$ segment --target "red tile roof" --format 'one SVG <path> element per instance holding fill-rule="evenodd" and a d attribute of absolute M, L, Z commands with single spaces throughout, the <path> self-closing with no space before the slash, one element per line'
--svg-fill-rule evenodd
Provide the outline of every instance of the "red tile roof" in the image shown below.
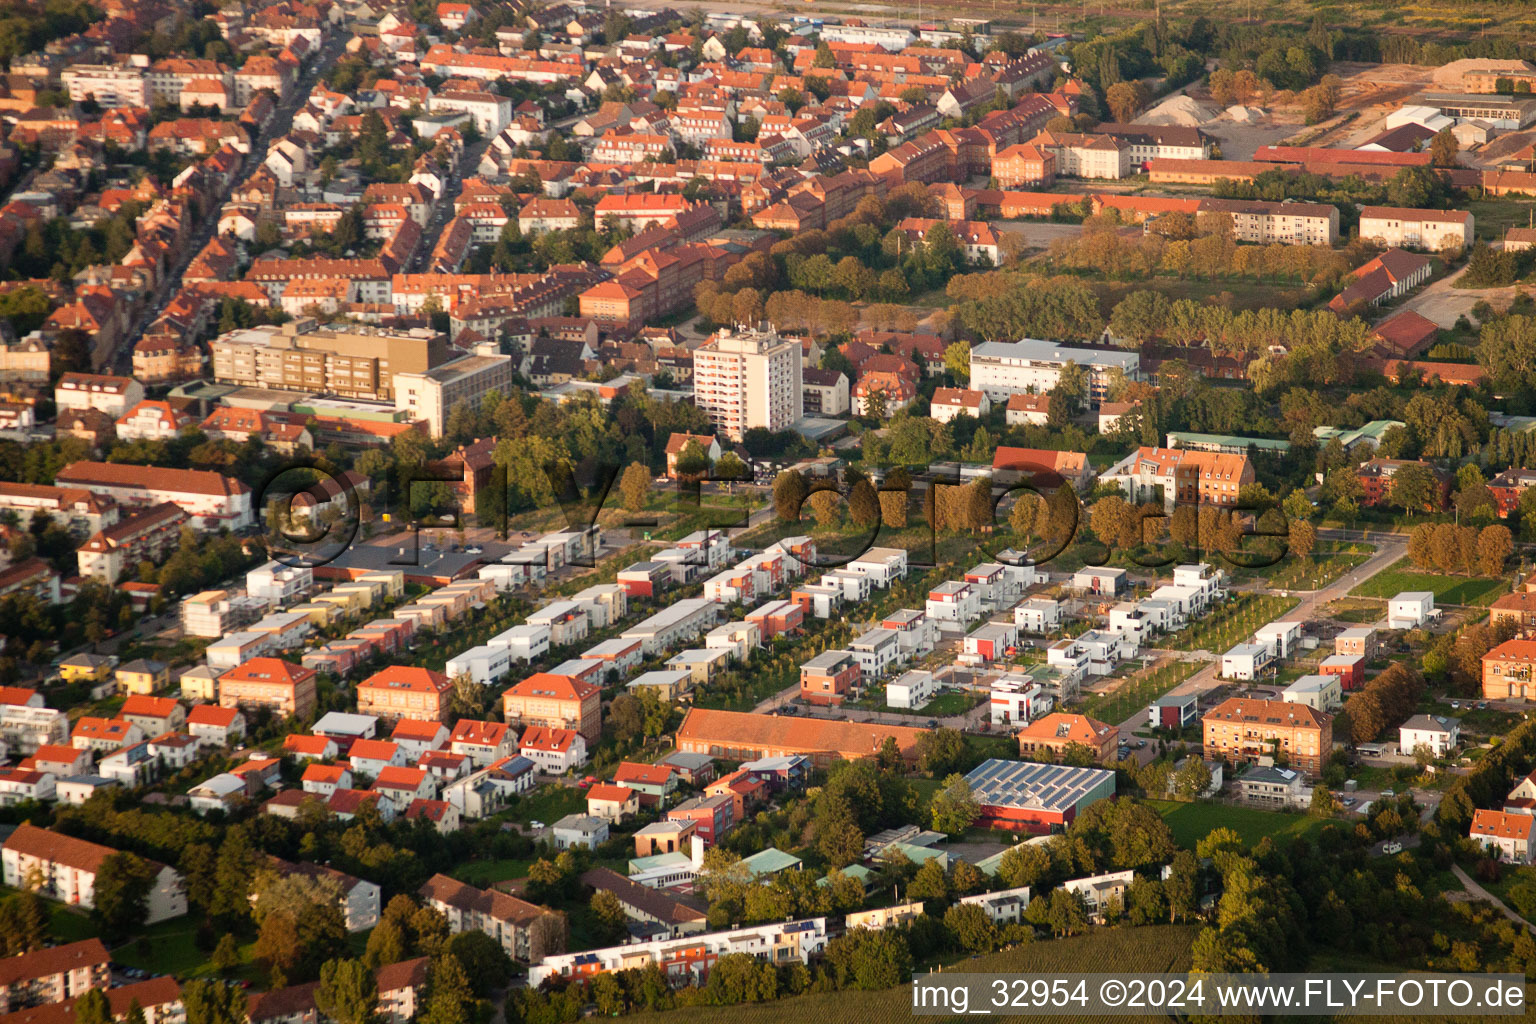
<path fill-rule="evenodd" d="M 452 682 L 445 674 L 422 668 L 394 665 L 381 670 L 359 684 L 358 689 L 384 689 L 392 691 L 406 690 L 414 692 L 427 692 L 441 694 L 452 688 Z"/>
<path fill-rule="evenodd" d="M 81 941 L 39 950 L 17 956 L 0 958 L 0 987 L 7 987 L 33 979 L 48 977 L 98 965 L 104 966 L 110 962 L 109 954 L 99 938 L 91 938 Z M 5 848 L 12 848 L 12 844 L 8 842 Z"/>
<path fill-rule="evenodd" d="M 548 673 L 536 673 L 509 689 L 506 694 L 519 697 L 546 697 L 555 699 L 580 702 L 599 691 L 599 687 L 590 683 Z"/>
<path fill-rule="evenodd" d="M 1505 839 L 1518 839 L 1530 842 L 1533 837 L 1533 827 L 1536 827 L 1536 817 L 1526 814 L 1505 812 L 1486 809 L 1475 809 L 1469 835 Z"/>
<path fill-rule="evenodd" d="M 45 861 L 63 864 L 81 871 L 92 873 L 98 870 L 103 860 L 117 851 L 111 848 L 24 823 L 3 843 L 3 849 Z M 151 861 L 157 871 L 163 866 Z M 0 959 L 0 965 L 9 962 Z"/>

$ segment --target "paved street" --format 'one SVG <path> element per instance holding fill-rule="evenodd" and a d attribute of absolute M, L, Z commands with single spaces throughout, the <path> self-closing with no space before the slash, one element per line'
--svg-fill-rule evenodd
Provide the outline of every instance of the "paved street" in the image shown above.
<path fill-rule="evenodd" d="M 1286 615 L 1287 619 L 1314 621 L 1320 617 L 1319 610 L 1331 602 L 1346 596 L 1355 586 L 1401 559 L 1406 553 L 1407 539 L 1404 535 L 1383 532 L 1319 530 L 1320 537 L 1332 540 L 1360 540 L 1376 545 L 1376 552 L 1360 566 L 1319 590 L 1309 592 L 1288 591 L 1302 598 L 1301 603 Z M 1170 691 L 1171 695 L 1204 695 L 1224 684 L 1218 677 L 1220 652 L 1206 652 L 1211 660 L 1193 675 Z M 1121 742 L 1134 743 L 1136 730 L 1146 727 L 1146 711 L 1142 709 L 1119 724 Z M 1144 762 L 1152 758 L 1155 752 L 1150 745 L 1136 754 Z"/>
<path fill-rule="evenodd" d="M 208 214 L 195 229 L 166 272 L 143 311 L 114 352 L 96 354 L 102 369 L 126 374 L 130 370 L 134 346 L 145 330 L 161 313 L 180 287 L 182 275 L 193 258 L 199 253 L 216 231 L 220 209 L 234 191 L 264 161 L 269 141 L 286 134 L 290 130 L 293 117 L 304 104 L 321 74 L 337 60 L 345 46 L 349 34 L 339 33 L 332 37 L 294 87 L 288 99 L 276 108 L 270 121 L 252 141 L 251 150 L 228 186 L 213 201 Z"/>
<path fill-rule="evenodd" d="M 488 136 L 465 147 L 460 163 L 444 184 L 443 192 L 435 204 L 416 251 L 404 269 L 408 273 L 423 272 L 431 255 L 447 224 L 454 214 L 455 202 L 462 190 L 462 180 L 467 175 L 474 175 L 482 156 L 492 140 Z"/>

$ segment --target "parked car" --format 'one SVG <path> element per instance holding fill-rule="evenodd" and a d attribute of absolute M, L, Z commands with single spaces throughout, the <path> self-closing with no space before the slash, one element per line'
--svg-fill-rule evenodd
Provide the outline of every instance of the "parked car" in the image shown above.
<path fill-rule="evenodd" d="M 1388 855 L 1393 855 L 1402 852 L 1403 847 L 1401 842 L 1391 841 L 1383 845 L 1383 854 Z"/>

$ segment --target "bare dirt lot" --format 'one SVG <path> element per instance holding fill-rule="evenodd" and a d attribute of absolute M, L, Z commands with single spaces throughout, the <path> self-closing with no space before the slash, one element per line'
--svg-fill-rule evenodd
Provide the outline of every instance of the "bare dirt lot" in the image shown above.
<path fill-rule="evenodd" d="M 1257 124 L 1244 124 L 1226 120 L 1213 121 L 1202 125 L 1201 129 L 1219 142 L 1223 160 L 1250 160 L 1259 147 L 1279 144 L 1298 130 L 1299 124 L 1270 117 Z"/>
<path fill-rule="evenodd" d="M 1473 305 L 1485 299 L 1496 309 L 1506 309 L 1520 289 L 1514 287 L 1475 289 L 1461 289 L 1453 287 L 1454 281 L 1466 271 L 1462 268 L 1454 273 L 1433 282 L 1395 308 L 1393 312 L 1413 310 L 1443 328 L 1452 327 L 1460 316 L 1470 314 Z"/>
<path fill-rule="evenodd" d="M 992 225 L 996 230 L 1015 236 L 1023 244 L 1031 248 L 1040 249 L 1048 248 L 1053 241 L 1059 238 L 1074 238 L 1081 234 L 1082 225 L 1041 221 L 992 221 Z"/>

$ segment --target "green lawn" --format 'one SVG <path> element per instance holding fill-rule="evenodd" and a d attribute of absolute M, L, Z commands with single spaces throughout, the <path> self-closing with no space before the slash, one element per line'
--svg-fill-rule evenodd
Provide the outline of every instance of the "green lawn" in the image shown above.
<path fill-rule="evenodd" d="M 98 935 L 98 930 L 89 913 L 59 902 L 44 898 L 43 902 L 49 916 L 49 933 L 58 943 L 69 943 L 83 940 Z M 0 885 L 0 899 L 17 894 L 20 890 Z"/>
<path fill-rule="evenodd" d="M 212 953 L 198 948 L 196 941 L 197 925 L 192 919 L 184 917 L 162 922 L 146 928 L 134 939 L 112 950 L 112 960 L 125 966 L 140 968 L 155 974 L 170 974 L 182 979 L 211 976 L 215 973 L 208 961 Z M 240 952 L 244 967 L 238 973 L 248 972 L 255 942 L 241 943 Z"/>
<path fill-rule="evenodd" d="M 1470 201 L 1464 207 L 1473 214 L 1477 240 L 1489 241 L 1501 238 L 1508 227 L 1526 227 L 1530 216 L 1530 212 L 1536 204 L 1504 197 L 1497 197 Z"/>
<path fill-rule="evenodd" d="M 1351 595 L 1389 599 L 1403 591 L 1432 591 L 1437 604 L 1474 605 L 1485 605 L 1509 590 L 1509 580 L 1495 578 L 1453 576 L 1418 570 L 1413 567 L 1406 557 L 1368 579 L 1350 591 Z"/>
<path fill-rule="evenodd" d="M 479 888 L 488 888 L 495 883 L 527 875 L 531 860 L 519 859 L 492 859 L 490 860 L 473 860 L 456 865 L 451 873 L 454 878 Z"/>
<path fill-rule="evenodd" d="M 920 709 L 896 708 L 886 707 L 884 687 L 880 687 L 873 693 L 852 706 L 889 713 L 910 715 L 922 718 L 942 718 L 965 713 L 988 698 L 985 693 L 974 691 L 953 691 L 940 694 Z"/>
<path fill-rule="evenodd" d="M 526 822 L 537 820 L 549 825 L 568 814 L 586 811 L 586 791 L 577 787 L 552 783 L 535 790 L 531 793 L 520 797 L 510 813 L 517 821 Z"/>
<path fill-rule="evenodd" d="M 1520 713 L 1505 712 L 1490 708 L 1480 710 L 1461 700 L 1459 708 L 1452 708 L 1448 702 L 1437 702 L 1431 699 L 1424 699 L 1420 704 L 1418 711 L 1425 714 L 1456 718 L 1460 720 L 1464 741 L 1471 737 L 1488 737 L 1505 733 L 1523 719 Z"/>
<path fill-rule="evenodd" d="M 1283 565 L 1268 580 L 1270 586 L 1275 589 L 1315 590 L 1324 587 L 1368 560 L 1374 548 L 1367 551 L 1355 551 L 1311 554 L 1305 558 L 1287 558 Z"/>
<path fill-rule="evenodd" d="M 1387 607 L 1378 599 L 1355 599 L 1345 598 L 1330 603 L 1324 610 L 1325 617 L 1347 622 L 1362 623 L 1373 623 L 1385 617 Z"/>
<path fill-rule="evenodd" d="M 1182 803 L 1169 801 L 1149 800 L 1150 804 L 1157 809 L 1172 830 L 1176 843 L 1193 850 L 1198 842 L 1216 828 L 1225 827 L 1237 832 L 1250 847 L 1268 835 L 1278 840 L 1308 835 L 1322 827 L 1327 820 L 1293 814 L 1215 803 Z"/>

